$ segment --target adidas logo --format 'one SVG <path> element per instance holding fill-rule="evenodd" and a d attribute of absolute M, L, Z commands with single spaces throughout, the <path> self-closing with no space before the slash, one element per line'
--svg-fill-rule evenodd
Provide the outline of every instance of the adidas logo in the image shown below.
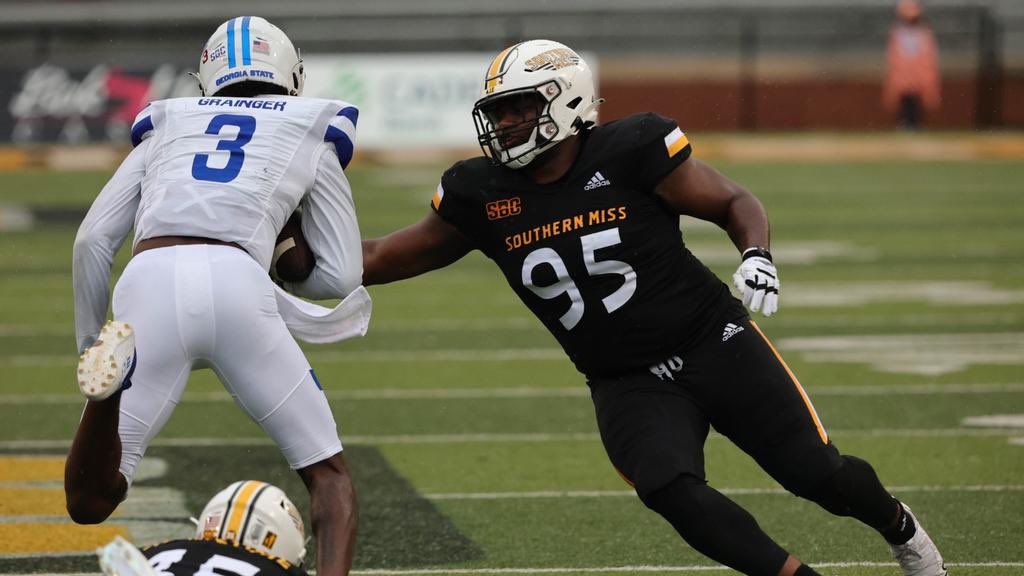
<path fill-rule="evenodd" d="M 602 175 L 600 171 L 596 171 L 584 188 L 587 191 L 595 189 L 599 187 L 611 185 L 611 182 Z"/>
<path fill-rule="evenodd" d="M 731 323 L 727 323 L 724 328 L 722 339 L 723 342 L 727 341 L 733 336 L 740 332 L 744 331 L 744 328 Z"/>

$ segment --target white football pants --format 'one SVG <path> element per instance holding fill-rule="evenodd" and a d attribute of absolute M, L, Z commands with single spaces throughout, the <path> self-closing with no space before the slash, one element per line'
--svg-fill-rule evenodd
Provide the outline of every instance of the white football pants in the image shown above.
<path fill-rule="evenodd" d="M 137 363 L 130 388 L 121 393 L 119 431 L 122 447 L 120 470 L 131 485 L 134 472 L 151 441 L 166 423 L 183 394 L 191 370 L 210 366 L 236 402 L 276 443 L 293 469 L 304 468 L 343 450 L 327 399 L 313 376 L 310 365 L 278 313 L 273 286 L 267 273 L 245 252 L 235 247 L 199 244 L 168 247 L 144 251 L 130 260 L 113 292 L 113 318 L 133 325 L 136 339 Z"/>

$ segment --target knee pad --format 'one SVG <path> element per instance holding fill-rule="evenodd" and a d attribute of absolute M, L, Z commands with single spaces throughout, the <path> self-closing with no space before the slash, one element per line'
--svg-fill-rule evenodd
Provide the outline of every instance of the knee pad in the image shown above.
<path fill-rule="evenodd" d="M 663 514 L 662 510 L 670 508 L 688 508 L 699 502 L 701 489 L 706 486 L 706 482 L 694 476 L 683 474 L 676 477 L 670 482 L 646 495 L 640 497 L 645 506 L 652 510 Z"/>
<path fill-rule="evenodd" d="M 891 521 L 894 509 L 894 499 L 882 486 L 872 466 L 867 462 L 854 456 L 844 455 L 842 466 L 830 477 L 824 481 L 814 490 L 803 496 L 815 502 L 831 513 L 842 516 L 852 516 L 874 527 L 884 526 Z"/>

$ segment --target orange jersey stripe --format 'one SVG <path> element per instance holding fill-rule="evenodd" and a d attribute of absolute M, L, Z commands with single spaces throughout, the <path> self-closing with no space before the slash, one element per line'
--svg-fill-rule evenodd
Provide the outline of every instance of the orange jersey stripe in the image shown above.
<path fill-rule="evenodd" d="M 773 345 L 753 320 L 749 322 L 768 345 L 776 357 L 787 372 L 802 398 L 817 428 L 820 437 L 824 443 L 828 443 L 828 436 L 808 396 L 796 377 Z"/>
<path fill-rule="evenodd" d="M 623 481 L 631 487 L 635 487 L 635 483 L 623 473 L 623 472 L 613 465 L 613 468 Z"/>

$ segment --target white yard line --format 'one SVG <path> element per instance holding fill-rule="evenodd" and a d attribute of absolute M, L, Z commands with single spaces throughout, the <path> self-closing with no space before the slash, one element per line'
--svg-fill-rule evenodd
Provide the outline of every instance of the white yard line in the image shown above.
<path fill-rule="evenodd" d="M 1021 315 L 1010 310 L 1005 311 L 971 313 L 913 312 L 882 316 L 869 316 L 846 313 L 825 313 L 812 316 L 782 316 L 772 319 L 772 325 L 787 327 L 856 327 L 860 328 L 879 327 L 939 327 L 947 330 L 952 321 L 973 325 L 1020 326 Z M 417 319 L 397 318 L 373 320 L 369 332 L 407 332 L 411 330 L 419 330 L 441 332 L 459 332 L 478 331 L 489 332 L 515 330 L 532 330 L 543 331 L 543 325 L 535 318 L 524 314 L 520 316 L 467 318 L 423 318 Z M 68 337 L 74 333 L 74 326 L 70 324 L 0 324 L 0 338 L 35 337 Z M 787 292 L 786 306 L 800 305 L 788 299 L 791 295 Z"/>
<path fill-rule="evenodd" d="M 423 350 L 355 350 L 349 351 L 327 350 L 312 350 L 307 352 L 307 356 L 313 364 L 331 362 L 474 362 L 562 360 L 565 356 L 560 348 L 528 348 L 499 350 L 445 349 Z M 71 355 L 22 354 L 5 357 L 0 357 L 0 366 L 25 367 L 46 367 L 73 366 L 77 360 L 77 356 Z"/>
<path fill-rule="evenodd" d="M 589 397 L 590 391 L 584 384 L 576 386 L 547 388 L 535 387 L 420 389 L 389 389 L 385 388 L 329 391 L 325 393 L 330 400 L 420 400 L 443 399 L 504 399 L 565 397 L 563 398 Z M 998 393 L 1024 393 L 1024 383 L 981 383 L 977 384 L 953 383 L 948 384 L 866 385 L 846 385 L 807 387 L 808 394 L 813 397 L 834 396 L 890 396 L 913 395 L 980 395 Z M 80 394 L 0 394 L 0 405 L 20 405 L 83 404 L 84 400 Z M 232 402 L 232 398 L 224 391 L 213 392 L 187 393 L 182 402 Z"/>
<path fill-rule="evenodd" d="M 358 435 L 344 436 L 342 440 L 345 445 L 430 444 L 542 442 L 570 442 L 574 441 L 599 442 L 598 433 L 481 433 L 477 434 L 417 434 L 395 435 Z M 1020 429 L 993 429 L 949 428 L 945 429 L 901 429 L 829 430 L 830 436 L 846 438 L 864 437 L 869 438 L 935 438 L 958 437 L 1014 437 L 1020 435 Z M 179 447 L 239 447 L 273 445 L 269 437 L 246 437 L 228 438 L 206 437 L 185 437 L 181 438 L 156 438 L 150 446 Z M 0 450 L 28 450 L 65 449 L 70 446 L 71 439 L 27 439 L 0 441 Z M 726 440 L 722 435 L 711 433 L 708 440 L 717 441 Z"/>
<path fill-rule="evenodd" d="M 421 495 L 426 499 L 439 501 L 462 500 L 546 499 L 555 498 L 594 498 L 617 497 L 636 497 L 634 490 L 594 490 L 592 491 L 538 491 L 516 492 L 479 492 L 457 493 L 429 493 Z M 1024 485 L 953 485 L 949 486 L 924 485 L 920 486 L 890 486 L 886 488 L 891 492 L 899 493 L 942 492 L 940 493 L 1017 492 L 1024 491 Z M 761 488 L 726 488 L 716 488 L 716 490 L 727 495 L 777 495 L 790 494 L 782 487 Z"/>
<path fill-rule="evenodd" d="M 707 565 L 656 566 L 639 566 L 585 567 L 523 567 L 519 568 L 435 569 L 358 569 L 350 571 L 352 575 L 379 576 L 437 576 L 521 574 L 556 574 L 577 573 L 581 574 L 626 573 L 656 573 L 718 571 L 727 571 L 727 567 Z M 811 566 L 818 568 L 899 567 L 895 562 L 820 562 L 808 561 Z M 946 562 L 946 568 L 1013 568 L 1024 567 L 1024 562 L 1008 562 L 990 561 L 988 562 Z M 5 576 L 100 576 L 100 573 L 13 573 Z M 2 558 L 24 557 L 29 558 L 36 556 L 22 555 L 6 555 Z M 315 569 L 308 573 L 315 576 Z M 84 555 L 76 553 L 64 555 Z"/>

